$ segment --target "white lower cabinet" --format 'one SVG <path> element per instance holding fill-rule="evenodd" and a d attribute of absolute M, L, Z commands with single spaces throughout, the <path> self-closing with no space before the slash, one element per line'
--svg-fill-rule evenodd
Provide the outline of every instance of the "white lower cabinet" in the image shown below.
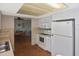
<path fill-rule="evenodd" d="M 46 42 L 45 41 L 46 46 L 46 50 L 50 52 L 51 50 L 51 40 L 50 36 L 49 36 L 45 38 Z"/>

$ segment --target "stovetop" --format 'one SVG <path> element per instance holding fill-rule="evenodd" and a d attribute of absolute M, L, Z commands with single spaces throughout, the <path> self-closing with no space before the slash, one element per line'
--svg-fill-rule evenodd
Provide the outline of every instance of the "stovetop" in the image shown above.
<path fill-rule="evenodd" d="M 0 42 L 0 53 L 7 51 L 11 50 L 10 49 L 9 42 L 7 41 L 3 42 Z"/>

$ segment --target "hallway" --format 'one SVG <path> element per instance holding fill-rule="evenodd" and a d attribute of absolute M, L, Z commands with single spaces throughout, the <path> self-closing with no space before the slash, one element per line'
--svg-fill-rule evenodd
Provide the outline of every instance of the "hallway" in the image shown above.
<path fill-rule="evenodd" d="M 16 36 L 15 39 L 15 48 L 14 55 L 17 56 L 50 56 L 51 54 L 49 52 L 45 51 L 37 46 L 37 45 L 32 46 L 31 44 L 31 40 L 30 37 L 23 35 L 19 36 Z"/>

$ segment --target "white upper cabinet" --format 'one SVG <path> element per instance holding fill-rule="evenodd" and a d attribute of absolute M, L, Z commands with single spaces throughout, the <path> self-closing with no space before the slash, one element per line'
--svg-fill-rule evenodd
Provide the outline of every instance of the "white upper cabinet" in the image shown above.
<path fill-rule="evenodd" d="M 40 18 L 39 21 L 39 27 L 42 28 L 51 28 L 51 22 L 52 18 L 50 17 L 43 17 L 45 18 Z"/>

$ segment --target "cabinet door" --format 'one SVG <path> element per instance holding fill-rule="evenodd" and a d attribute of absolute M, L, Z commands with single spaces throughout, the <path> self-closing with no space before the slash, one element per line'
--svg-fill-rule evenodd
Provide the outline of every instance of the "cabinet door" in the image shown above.
<path fill-rule="evenodd" d="M 46 51 L 47 49 L 50 53 L 51 49 L 51 37 L 49 36 L 47 37 L 45 37 L 45 42 L 46 40 L 45 44 L 46 46 Z"/>

